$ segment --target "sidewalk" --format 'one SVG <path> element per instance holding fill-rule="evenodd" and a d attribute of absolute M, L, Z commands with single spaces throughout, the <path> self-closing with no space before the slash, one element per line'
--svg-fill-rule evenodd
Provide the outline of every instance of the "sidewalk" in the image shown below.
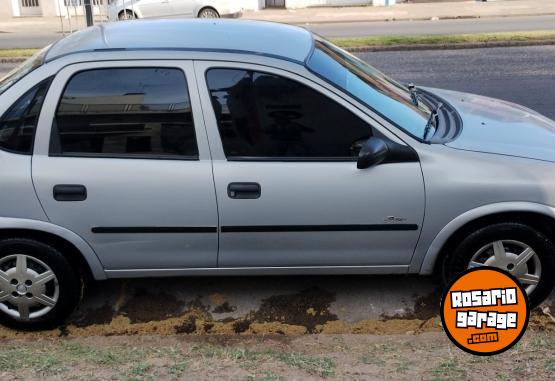
<path fill-rule="evenodd" d="M 494 17 L 547 15 L 555 14 L 555 0 L 524 0 L 479 2 L 471 0 L 462 2 L 422 3 L 400 4 L 387 7 L 327 7 L 283 10 L 267 9 L 256 12 L 245 12 L 243 18 L 295 24 L 377 21 L 421 20 Z"/>
<path fill-rule="evenodd" d="M 283 10 L 267 9 L 255 12 L 249 11 L 244 14 L 243 19 L 263 20 L 294 24 L 306 24 L 373 21 L 418 20 L 496 17 L 544 15 L 555 15 L 555 0 L 522 0 L 478 2 L 471 0 L 466 2 L 399 4 L 388 7 L 327 7 Z M 65 32 L 69 31 L 68 20 L 55 17 L 28 17 L 18 18 L 0 19 L 0 33 L 60 33 L 62 29 L 62 23 Z M 72 28 L 84 29 L 85 23 L 82 17 L 80 18 L 72 20 Z"/>

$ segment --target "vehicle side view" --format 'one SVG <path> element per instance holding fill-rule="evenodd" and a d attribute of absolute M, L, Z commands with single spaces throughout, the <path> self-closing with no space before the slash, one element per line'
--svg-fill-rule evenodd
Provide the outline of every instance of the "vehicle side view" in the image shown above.
<path fill-rule="evenodd" d="M 108 16 L 111 21 L 150 18 L 168 17 L 191 18 L 221 18 L 219 17 L 233 18 L 240 17 L 243 11 L 241 6 L 230 0 L 110 0 L 108 7 Z"/>
<path fill-rule="evenodd" d="M 73 34 L 46 48 L 0 81 L 0 319 L 4 324 L 23 329 L 41 329 L 62 323 L 77 305 L 87 279 L 183 276 L 322 274 L 436 274 L 445 283 L 467 268 L 494 266 L 508 271 L 522 284 L 534 306 L 551 294 L 555 280 L 555 122 L 524 107 L 480 96 L 399 84 L 355 57 L 301 28 L 271 23 L 225 20 L 162 20 L 105 24 Z"/>

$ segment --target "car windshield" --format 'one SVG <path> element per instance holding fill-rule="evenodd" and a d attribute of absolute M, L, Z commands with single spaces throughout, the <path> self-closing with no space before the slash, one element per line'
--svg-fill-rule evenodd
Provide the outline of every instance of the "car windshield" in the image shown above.
<path fill-rule="evenodd" d="M 34 70 L 42 65 L 44 61 L 44 57 L 50 46 L 48 46 L 36 53 L 34 55 L 11 71 L 6 75 L 0 79 L 0 95 L 2 94 L 13 85 L 22 78 Z"/>
<path fill-rule="evenodd" d="M 358 58 L 332 44 L 319 36 L 315 36 L 315 49 L 307 63 L 308 68 L 316 74 L 334 84 L 369 107 L 380 115 L 401 128 L 411 135 L 423 140 L 426 126 L 432 111 L 421 101 L 417 105 L 412 101 L 409 89 L 401 84 L 389 78 L 379 71 Z"/>

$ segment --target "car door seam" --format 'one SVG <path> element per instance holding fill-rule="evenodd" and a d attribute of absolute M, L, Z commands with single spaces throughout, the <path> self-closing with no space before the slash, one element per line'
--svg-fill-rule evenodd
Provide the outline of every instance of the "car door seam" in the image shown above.
<path fill-rule="evenodd" d="M 218 195 L 217 193 L 215 176 L 214 169 L 214 162 L 212 153 L 211 144 L 208 132 L 207 121 L 205 117 L 205 113 L 206 111 L 202 101 L 201 92 L 197 75 L 197 69 L 196 60 L 192 60 L 194 79 L 194 83 L 197 90 L 199 105 L 201 109 L 201 115 L 209 153 L 210 157 L 210 165 L 212 174 L 213 186 L 213 191 L 215 196 L 217 219 L 217 248 L 216 263 L 216 267 L 219 267 L 220 245 L 220 215 Z"/>

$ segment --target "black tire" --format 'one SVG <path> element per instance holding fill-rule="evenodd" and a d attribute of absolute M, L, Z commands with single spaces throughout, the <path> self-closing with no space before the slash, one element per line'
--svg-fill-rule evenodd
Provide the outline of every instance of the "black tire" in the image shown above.
<path fill-rule="evenodd" d="M 47 265 L 56 276 L 59 289 L 58 299 L 56 303 L 49 312 L 42 316 L 25 321 L 20 320 L 0 310 L 0 323 L 10 327 L 22 330 L 38 330 L 55 328 L 64 322 L 74 310 L 78 304 L 82 296 L 83 288 L 83 279 L 79 272 L 74 269 L 63 255 L 58 250 L 51 246 L 35 240 L 26 238 L 13 238 L 0 241 L 0 263 L 7 257 L 17 254 L 23 254 L 37 259 Z"/>
<path fill-rule="evenodd" d="M 209 7 L 205 7 L 207 8 L 204 8 L 199 11 L 198 18 L 211 18 L 215 19 L 216 18 L 220 18 L 220 16 L 216 9 Z"/>
<path fill-rule="evenodd" d="M 551 293 L 555 285 L 555 245 L 546 236 L 527 225 L 519 223 L 499 223 L 482 228 L 469 235 L 460 242 L 451 253 L 447 253 L 444 260 L 442 268 L 442 278 L 444 285 L 447 285 L 454 277 L 467 269 L 473 256 L 483 247 L 493 242 L 507 240 L 519 241 L 527 245 L 534 250 L 540 260 L 541 266 L 541 273 L 540 280 L 535 289 L 528 295 L 531 308 L 534 308 L 544 301 Z"/>
<path fill-rule="evenodd" d="M 129 10 L 124 10 L 126 11 L 121 11 L 118 16 L 118 19 L 121 21 L 126 20 L 130 20 L 137 19 L 137 18 L 133 11 Z"/>

